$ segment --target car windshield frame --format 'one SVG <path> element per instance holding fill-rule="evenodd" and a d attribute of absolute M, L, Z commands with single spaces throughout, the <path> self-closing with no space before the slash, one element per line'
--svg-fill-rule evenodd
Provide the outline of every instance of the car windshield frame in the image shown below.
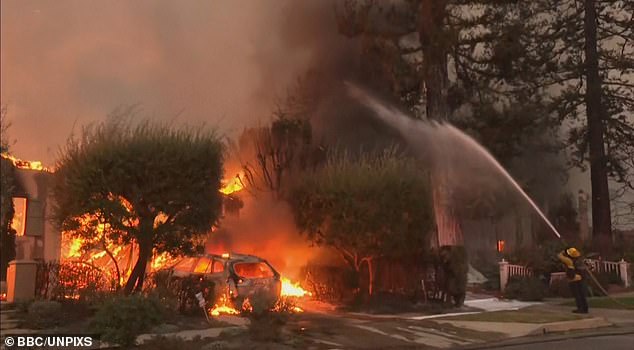
<path fill-rule="evenodd" d="M 268 261 L 264 260 L 256 260 L 252 261 L 248 260 L 237 260 L 230 263 L 230 269 L 231 273 L 240 278 L 252 279 L 271 278 L 278 278 L 279 274 Z M 243 276 L 237 273 L 235 266 L 239 264 L 263 264 L 268 267 L 271 273 L 271 276 L 257 277 L 253 277 Z"/>

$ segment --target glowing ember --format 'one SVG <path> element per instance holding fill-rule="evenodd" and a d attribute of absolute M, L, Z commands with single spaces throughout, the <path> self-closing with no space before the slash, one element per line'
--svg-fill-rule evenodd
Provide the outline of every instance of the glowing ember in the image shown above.
<path fill-rule="evenodd" d="M 312 294 L 301 287 L 298 283 L 294 283 L 287 278 L 282 276 L 281 280 L 282 284 L 281 289 L 281 296 L 302 297 L 307 296 L 312 296 Z"/>
<path fill-rule="evenodd" d="M 238 315 L 240 312 L 231 306 L 226 297 L 226 296 L 223 295 L 209 312 L 211 316 L 212 316 L 216 317 L 222 315 L 220 314 L 229 315 Z"/>
<path fill-rule="evenodd" d="M 105 250 L 100 252 L 96 253 L 91 256 L 90 256 L 88 260 L 91 261 L 99 259 L 105 256 L 106 254 Z"/>
<path fill-rule="evenodd" d="M 243 311 L 246 312 L 251 312 L 253 311 L 253 307 L 252 306 L 249 298 L 246 298 L 243 303 L 242 308 Z"/>
<path fill-rule="evenodd" d="M 239 311 L 229 306 L 225 305 L 221 305 L 219 306 L 215 306 L 210 310 L 210 314 L 213 316 L 219 316 L 222 314 L 232 315 L 236 315 L 239 314 Z"/>
<path fill-rule="evenodd" d="M 228 182 L 223 183 L 223 187 L 219 190 L 222 194 L 228 195 L 241 190 L 244 188 L 243 182 L 242 182 L 240 174 L 238 174 Z"/>
<path fill-rule="evenodd" d="M 80 238 L 73 238 L 67 245 L 69 250 L 65 253 L 63 253 L 63 258 L 79 258 L 81 255 L 81 249 L 83 242 L 84 241 Z"/>
<path fill-rule="evenodd" d="M 151 267 L 152 271 L 155 271 L 160 269 L 166 266 L 170 261 L 171 260 L 169 255 L 168 254 L 164 252 L 159 255 L 154 257 L 151 262 Z"/>
<path fill-rule="evenodd" d="M 47 167 L 44 167 L 40 161 L 27 161 L 19 159 L 13 156 L 6 153 L 1 153 L 1 157 L 10 160 L 14 166 L 20 169 L 24 169 L 51 172 Z"/>

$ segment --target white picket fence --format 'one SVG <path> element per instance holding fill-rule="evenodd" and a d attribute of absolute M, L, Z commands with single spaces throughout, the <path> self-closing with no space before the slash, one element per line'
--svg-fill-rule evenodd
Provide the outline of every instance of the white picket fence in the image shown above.
<path fill-rule="evenodd" d="M 631 284 L 631 264 L 622 259 L 621 261 L 615 262 L 592 259 L 585 259 L 586 265 L 590 268 L 593 273 L 604 272 L 615 273 L 620 279 L 625 287 L 629 287 Z M 508 262 L 503 259 L 499 262 L 500 280 L 500 289 L 503 293 L 510 278 L 514 276 L 531 276 L 532 272 L 530 268 L 520 265 L 509 264 Z M 551 281 L 565 277 L 565 273 L 553 273 L 551 276 Z"/>
<path fill-rule="evenodd" d="M 525 266 L 520 265 L 510 264 L 503 259 L 499 262 L 500 274 L 500 289 L 503 293 L 510 278 L 514 276 L 532 276 L 533 274 L 532 270 Z"/>
<path fill-rule="evenodd" d="M 620 270 L 620 266 L 621 262 L 616 262 L 606 261 L 594 259 L 585 259 L 586 265 L 594 272 L 603 272 L 614 273 L 620 276 L 621 271 Z M 626 262 L 623 259 L 622 262 Z"/>

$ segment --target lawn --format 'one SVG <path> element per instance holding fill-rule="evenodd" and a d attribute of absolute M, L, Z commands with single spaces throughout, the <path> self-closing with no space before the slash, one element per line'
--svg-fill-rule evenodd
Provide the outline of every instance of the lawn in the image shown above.
<path fill-rule="evenodd" d="M 615 298 L 617 302 L 607 297 L 595 297 L 591 298 L 588 298 L 589 308 L 597 308 L 620 309 L 629 309 L 634 310 L 634 297 L 625 297 Z M 575 306 L 574 301 L 568 301 L 562 305 L 571 306 Z"/>
<path fill-rule="evenodd" d="M 541 308 L 530 307 L 524 309 L 512 311 L 505 311 L 485 312 L 477 314 L 473 314 L 450 317 L 442 318 L 448 320 L 472 321 L 495 322 L 507 322 L 530 323 L 545 323 L 576 320 L 583 317 L 577 314 L 548 311 Z"/>

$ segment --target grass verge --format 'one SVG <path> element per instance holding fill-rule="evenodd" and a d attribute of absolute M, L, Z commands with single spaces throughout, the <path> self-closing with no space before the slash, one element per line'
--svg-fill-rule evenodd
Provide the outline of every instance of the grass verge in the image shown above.
<path fill-rule="evenodd" d="M 614 298 L 617 302 L 607 297 L 594 297 L 592 298 L 588 298 L 588 303 L 590 308 L 624 309 L 634 310 L 634 297 L 626 297 Z M 571 306 L 575 306 L 575 301 L 567 301 L 561 305 Z"/>

